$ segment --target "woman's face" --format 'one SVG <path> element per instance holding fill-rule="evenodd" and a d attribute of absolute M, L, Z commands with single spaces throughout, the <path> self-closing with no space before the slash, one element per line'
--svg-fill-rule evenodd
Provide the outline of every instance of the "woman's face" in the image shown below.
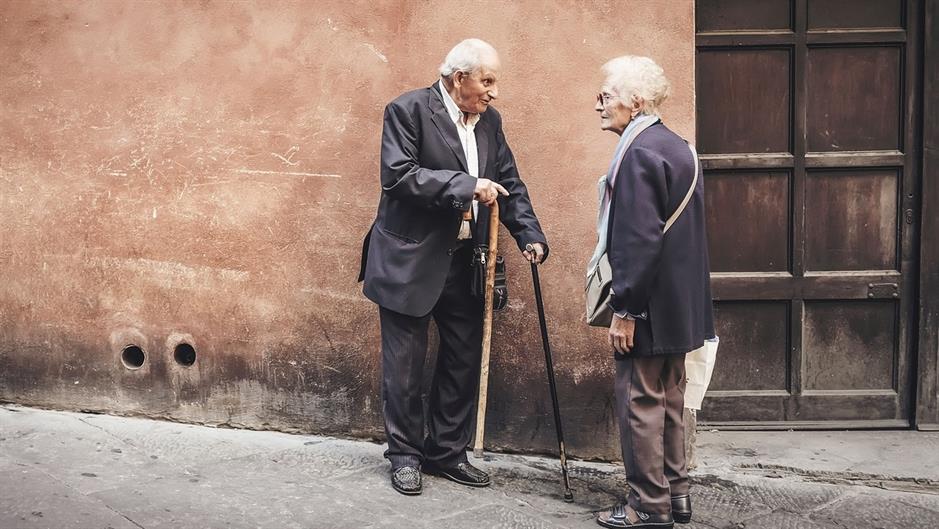
<path fill-rule="evenodd" d="M 613 89 L 605 85 L 597 96 L 597 101 L 595 106 L 595 110 L 600 113 L 600 125 L 602 130 L 609 130 L 621 135 L 632 119 L 638 114 L 639 108 L 638 101 L 634 98 L 627 100 L 616 94 Z"/>

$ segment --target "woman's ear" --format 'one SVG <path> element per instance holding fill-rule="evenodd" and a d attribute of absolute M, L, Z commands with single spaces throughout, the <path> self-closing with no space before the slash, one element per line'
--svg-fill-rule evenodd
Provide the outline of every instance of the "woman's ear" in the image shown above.
<path fill-rule="evenodd" d="M 635 118 L 640 112 L 642 108 L 644 103 L 644 99 L 640 96 L 636 94 L 633 94 L 630 99 L 630 103 L 629 107 L 632 119 Z"/>

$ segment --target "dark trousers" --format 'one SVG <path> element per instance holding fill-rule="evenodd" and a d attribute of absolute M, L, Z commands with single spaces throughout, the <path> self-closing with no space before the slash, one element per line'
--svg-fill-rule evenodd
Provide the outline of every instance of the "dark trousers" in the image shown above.
<path fill-rule="evenodd" d="M 670 497 L 689 493 L 689 484 L 685 456 L 683 413 L 685 382 L 684 354 L 638 357 L 626 356 L 616 360 L 615 398 L 622 452 L 630 491 L 627 500 L 634 509 L 650 513 L 670 513 Z"/>
<path fill-rule="evenodd" d="M 442 294 L 430 314 L 419 317 L 408 316 L 380 307 L 382 346 L 382 405 L 388 448 L 385 454 L 395 469 L 404 466 L 417 466 L 426 460 L 442 466 L 449 466 L 466 461 L 466 450 L 471 440 L 480 368 L 483 305 L 470 295 L 472 244 L 464 244 L 454 255 Z M 422 394 L 423 369 L 428 346 L 428 328 L 431 317 L 437 325 L 440 341 L 435 372 L 428 397 L 428 433 L 425 440 Z"/>

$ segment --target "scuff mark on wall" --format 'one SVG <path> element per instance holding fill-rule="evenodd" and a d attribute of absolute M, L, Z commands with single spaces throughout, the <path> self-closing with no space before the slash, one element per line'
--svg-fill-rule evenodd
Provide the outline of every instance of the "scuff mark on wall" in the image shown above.
<path fill-rule="evenodd" d="M 305 176 L 329 178 L 342 178 L 342 175 L 337 174 L 321 173 L 296 172 L 292 171 L 281 171 L 261 170 L 247 169 L 244 168 L 240 169 L 234 169 L 233 172 L 244 174 L 276 175 L 281 176 Z"/>

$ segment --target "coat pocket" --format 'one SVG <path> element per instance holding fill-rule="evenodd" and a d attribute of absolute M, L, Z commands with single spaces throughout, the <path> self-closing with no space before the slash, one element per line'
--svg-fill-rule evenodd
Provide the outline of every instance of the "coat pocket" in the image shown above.
<path fill-rule="evenodd" d="M 387 228 L 382 227 L 378 228 L 383 232 L 382 233 L 390 237 L 398 240 L 405 243 L 412 244 L 418 244 L 420 241 L 405 236 L 394 232 L 387 229 Z"/>

